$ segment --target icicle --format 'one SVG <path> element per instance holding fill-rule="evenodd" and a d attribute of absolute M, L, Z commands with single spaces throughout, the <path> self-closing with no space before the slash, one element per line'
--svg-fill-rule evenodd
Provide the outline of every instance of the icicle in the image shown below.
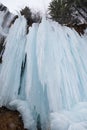
<path fill-rule="evenodd" d="M 29 28 L 29 32 L 27 36 L 27 42 L 26 39 L 26 22 L 24 18 L 20 16 L 12 27 L 6 40 L 6 47 L 5 52 L 3 58 L 3 62 L 1 71 L 0 76 L 0 106 L 4 105 L 12 107 L 16 109 L 21 112 L 23 119 L 25 127 L 29 129 L 34 129 L 49 130 L 47 129 L 56 130 L 87 130 L 87 62 L 86 58 L 87 52 L 87 37 L 86 32 L 84 36 L 79 36 L 76 31 L 64 26 L 62 26 L 54 22 L 48 20 L 44 17 L 40 24 L 34 24 Z M 31 122 L 28 125 L 28 121 Z M 26 48 L 24 47 L 26 43 Z M 26 60 L 24 60 L 25 58 L 26 56 Z M 26 61 L 26 65 L 25 62 L 23 62 Z"/>
<path fill-rule="evenodd" d="M 26 37 L 26 19 L 25 21 L 24 17 L 20 16 L 15 22 L 13 26 L 11 28 L 8 36 L 5 42 L 6 42 L 5 53 L 4 51 L 3 60 L 2 67 L 0 75 L 0 91 L 1 89 L 0 94 L 0 106 L 7 106 L 9 102 L 18 97 L 18 91 L 20 82 L 20 78 L 21 68 L 22 63 L 25 51 Z"/>

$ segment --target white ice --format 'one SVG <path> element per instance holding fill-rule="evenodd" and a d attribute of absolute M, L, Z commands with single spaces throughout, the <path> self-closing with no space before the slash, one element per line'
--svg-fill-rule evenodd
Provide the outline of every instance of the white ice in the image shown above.
<path fill-rule="evenodd" d="M 10 101 L 16 98 L 17 98 L 18 94 L 19 86 L 20 82 L 20 78 L 21 68 L 22 63 L 25 53 L 25 48 L 24 50 L 26 43 L 26 21 L 23 16 L 22 18 L 21 15 L 15 22 L 13 26 L 11 28 L 9 32 L 9 34 L 5 42 L 6 42 L 5 53 L 4 51 L 3 59 L 2 68 L 0 74 L 0 106 L 4 105 L 7 106 Z"/>
<path fill-rule="evenodd" d="M 87 45 L 86 36 L 79 36 L 79 35 L 75 30 L 71 30 L 70 28 L 63 26 L 60 25 L 55 22 L 50 22 L 44 18 L 38 28 L 37 25 L 33 25 L 28 35 L 29 39 L 27 39 L 27 60 L 28 58 L 27 67 L 27 74 L 28 72 L 27 79 L 27 97 L 29 101 L 30 99 L 29 105 L 30 103 L 32 107 L 31 109 L 35 108 L 35 109 L 39 115 L 39 112 L 41 117 L 43 120 L 44 114 L 42 114 L 43 110 L 41 107 L 43 101 L 45 94 L 40 94 L 46 90 L 46 98 L 47 102 L 45 104 L 48 108 L 48 113 L 45 109 L 44 111 L 46 111 L 51 123 L 51 126 L 50 126 L 52 130 L 76 130 L 80 129 L 84 130 L 87 129 L 87 117 L 86 119 L 87 113 L 87 106 L 86 108 L 87 100 L 87 62 L 86 58 L 87 50 Z M 78 106 L 78 110 L 73 111 L 72 108 L 73 108 L 77 105 Z M 82 106 L 81 110 L 79 107 L 79 103 L 82 102 Z"/>
<path fill-rule="evenodd" d="M 34 24 L 29 28 L 29 32 L 26 37 L 26 22 L 23 17 L 19 17 L 15 23 L 12 27 L 6 40 L 6 47 L 5 52 L 3 58 L 3 62 L 1 71 L 0 76 L 0 106 L 4 105 L 13 108 L 17 109 L 21 114 L 26 128 L 36 129 L 40 123 L 42 130 L 49 130 L 47 129 L 56 130 L 87 130 L 87 59 L 87 34 L 85 30 L 85 36 L 79 35 L 76 31 L 65 26 L 61 26 L 61 25 L 55 22 L 48 20 L 44 17 L 40 24 Z M 26 55 L 26 62 L 23 73 L 21 78 L 21 67 L 24 61 Z M 26 48 L 24 47 L 26 43 Z"/>

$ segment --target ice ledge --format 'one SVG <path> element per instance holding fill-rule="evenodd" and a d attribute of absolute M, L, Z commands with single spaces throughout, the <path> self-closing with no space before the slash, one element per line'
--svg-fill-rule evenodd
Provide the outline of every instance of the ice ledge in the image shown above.
<path fill-rule="evenodd" d="M 35 123 L 31 115 L 31 113 L 29 107 L 28 102 L 25 100 L 16 99 L 16 100 L 11 101 L 9 104 L 11 108 L 15 109 L 21 113 L 24 124 L 24 128 L 30 129 L 31 130 L 35 130 L 36 128 Z"/>

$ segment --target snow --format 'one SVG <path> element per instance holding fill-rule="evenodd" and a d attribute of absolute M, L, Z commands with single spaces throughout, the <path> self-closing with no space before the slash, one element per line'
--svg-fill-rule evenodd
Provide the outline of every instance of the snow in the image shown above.
<path fill-rule="evenodd" d="M 10 105 L 9 103 L 10 107 L 12 107 L 19 111 L 21 113 L 24 124 L 24 128 L 31 129 L 31 130 L 35 130 L 36 128 L 35 123 L 33 119 L 29 108 L 29 103 L 28 105 L 27 101 L 23 100 L 25 101 L 17 99 L 15 100 L 11 102 L 10 101 Z"/>
<path fill-rule="evenodd" d="M 29 32 L 26 36 L 26 20 L 20 15 L 11 28 L 7 37 L 6 41 L 6 45 L 5 52 L 3 56 L 3 62 L 0 74 L 0 106 L 5 106 L 11 109 L 17 109 L 21 113 L 24 123 L 25 128 L 35 130 L 40 124 L 42 130 L 49 130 L 47 129 L 56 130 L 87 130 L 87 62 L 86 58 L 87 52 L 87 35 L 85 30 L 85 36 L 80 36 L 76 31 L 65 26 L 61 26 L 61 25 L 55 22 L 46 20 L 45 16 L 40 24 L 35 23 L 29 28 Z"/>
<path fill-rule="evenodd" d="M 70 124 L 70 120 L 65 116 L 63 114 L 57 113 L 51 113 L 50 117 L 51 123 L 51 129 L 54 130 L 68 130 Z"/>

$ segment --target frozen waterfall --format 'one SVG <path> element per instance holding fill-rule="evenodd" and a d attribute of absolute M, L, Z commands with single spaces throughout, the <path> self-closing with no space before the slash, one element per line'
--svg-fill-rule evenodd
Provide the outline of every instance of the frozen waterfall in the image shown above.
<path fill-rule="evenodd" d="M 32 130 L 38 129 L 39 126 L 41 130 L 49 130 L 47 129 L 56 130 L 87 130 L 87 62 L 86 58 L 87 52 L 87 34 L 80 36 L 75 30 L 51 21 L 46 19 L 45 16 L 40 24 L 34 24 L 29 28 L 29 32 L 26 36 L 26 22 L 24 18 L 20 16 L 11 28 L 8 36 L 5 42 L 6 46 L 5 51 L 3 57 L 3 62 L 0 74 L 0 106 L 5 106 L 10 107 L 19 111 L 22 115 L 25 127 L 29 129 L 34 129 Z"/>
<path fill-rule="evenodd" d="M 14 99 L 17 98 L 18 94 L 18 92 L 20 81 L 20 77 L 22 61 L 23 61 L 25 53 L 26 37 L 26 21 L 23 17 L 19 17 L 11 28 L 9 32 L 8 36 L 4 44 L 6 43 L 5 51 L 3 56 L 3 60 L 2 67 L 0 74 L 0 106 L 4 105 L 8 105 L 9 102 Z"/>

